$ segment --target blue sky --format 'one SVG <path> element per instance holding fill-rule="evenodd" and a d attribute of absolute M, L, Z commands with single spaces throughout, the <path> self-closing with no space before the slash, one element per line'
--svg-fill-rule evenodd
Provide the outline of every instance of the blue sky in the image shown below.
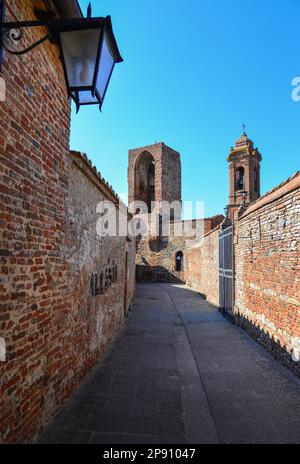
<path fill-rule="evenodd" d="M 124 62 L 116 66 L 101 114 L 97 108 L 82 108 L 77 116 L 73 111 L 71 147 L 86 152 L 104 176 L 120 194 L 127 191 L 127 171 L 128 149 L 163 141 L 181 153 L 183 190 L 183 200 L 205 200 L 205 216 L 222 213 L 228 197 L 228 175 L 226 158 L 230 148 L 241 134 L 243 120 L 247 126 L 246 132 L 262 153 L 262 193 L 274 187 L 300 168 L 300 102 L 296 103 L 291 98 L 293 77 L 300 76 L 300 34 L 299 30 L 300 4 L 298 0 L 122 0 L 92 0 L 93 16 L 112 16 L 114 30 Z M 88 1 L 80 0 L 81 5 L 85 13 Z"/>

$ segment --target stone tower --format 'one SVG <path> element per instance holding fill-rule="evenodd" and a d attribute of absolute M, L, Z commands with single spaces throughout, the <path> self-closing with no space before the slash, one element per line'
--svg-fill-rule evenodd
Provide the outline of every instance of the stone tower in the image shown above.
<path fill-rule="evenodd" d="M 244 132 L 231 149 L 230 153 L 227 159 L 229 166 L 229 218 L 234 219 L 235 212 L 239 209 L 242 204 L 248 205 L 260 197 L 260 163 L 262 158 L 257 148 L 254 148 L 253 142 L 248 137 L 246 133 Z"/>
<path fill-rule="evenodd" d="M 147 204 L 149 214 L 151 211 L 151 202 L 155 201 L 158 202 L 166 201 L 170 203 L 177 201 L 181 201 L 181 167 L 180 154 L 176 151 L 168 147 L 163 142 L 135 149 L 129 151 L 128 185 L 129 191 L 129 205 L 138 201 L 142 201 Z"/>

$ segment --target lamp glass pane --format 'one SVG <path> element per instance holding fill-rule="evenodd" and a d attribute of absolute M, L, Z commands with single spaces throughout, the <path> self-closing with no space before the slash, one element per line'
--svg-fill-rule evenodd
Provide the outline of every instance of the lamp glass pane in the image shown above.
<path fill-rule="evenodd" d="M 88 29 L 90 30 L 60 32 L 60 34 L 66 69 L 67 74 L 70 87 L 83 87 L 87 86 L 91 87 L 93 84 L 97 54 L 101 33 L 101 29 Z"/>
<path fill-rule="evenodd" d="M 98 74 L 96 87 L 102 99 L 103 99 L 108 83 L 111 72 L 115 63 L 115 59 L 112 53 L 106 34 L 105 33 L 103 41 L 101 54 L 100 63 Z"/>
<path fill-rule="evenodd" d="M 92 91 L 79 91 L 78 93 L 79 103 L 82 104 L 100 104 L 100 103 L 96 96 L 96 94 L 94 98 L 93 96 L 91 92 Z M 75 100 L 76 100 L 76 95 L 73 91 L 72 94 Z"/>

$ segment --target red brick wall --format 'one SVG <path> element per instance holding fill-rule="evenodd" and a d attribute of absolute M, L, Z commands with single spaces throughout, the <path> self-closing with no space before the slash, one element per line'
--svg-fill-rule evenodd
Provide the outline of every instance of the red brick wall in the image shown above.
<path fill-rule="evenodd" d="M 7 101 L 0 104 L 0 226 L 1 300 L 0 323 L 1 335 L 7 342 L 7 361 L 0 364 L 0 442 L 32 437 L 43 420 L 44 411 L 56 410 L 56 403 L 68 395 L 67 389 L 55 398 L 56 389 L 67 368 L 65 359 L 59 360 L 56 349 L 49 350 L 49 339 L 59 337 L 63 330 L 62 323 L 69 309 L 68 294 L 67 264 L 60 251 L 64 236 L 65 204 L 68 189 L 70 112 L 61 65 L 56 47 L 47 43 L 21 58 L 5 54 L 4 74 L 7 90 Z M 8 6 L 12 5 L 18 19 L 35 18 L 32 1 L 16 0 L 8 2 Z M 26 34 L 28 40 L 19 44 L 21 48 L 40 38 L 44 32 L 40 30 L 33 30 Z"/>
<path fill-rule="evenodd" d="M 129 253 L 127 306 L 130 302 L 134 286 L 133 245 L 125 239 L 118 243 L 105 242 L 105 253 L 100 252 L 95 236 L 96 200 L 106 197 L 116 199 L 110 188 L 75 166 L 69 153 L 70 107 L 67 97 L 62 67 L 56 46 L 47 42 L 30 53 L 21 57 L 5 55 L 4 73 L 7 89 L 7 101 L 0 104 L 0 236 L 0 336 L 6 340 L 7 356 L 5 363 L 0 361 L 0 443 L 31 441 L 51 420 L 88 370 L 99 358 L 121 327 L 125 310 L 125 252 Z M 118 281 L 102 296 L 90 297 L 90 274 L 108 264 L 108 258 L 118 263 Z M 7 3 L 12 5 L 18 19 L 34 19 L 33 1 L 15 0 Z M 22 43 L 22 47 L 30 44 L 42 36 L 43 30 L 33 30 L 26 34 L 28 40 Z"/>
<path fill-rule="evenodd" d="M 187 249 L 185 261 L 185 272 L 186 284 L 195 290 L 205 295 L 208 301 L 217 306 L 219 305 L 219 227 L 205 236 L 201 244 Z"/>
<path fill-rule="evenodd" d="M 240 220 L 236 223 L 234 241 L 235 265 L 236 269 L 235 282 L 235 313 L 241 324 L 248 329 L 287 364 L 291 364 L 291 352 L 295 349 L 300 349 L 300 202 L 300 173 L 294 179 L 252 205 Z"/>
<path fill-rule="evenodd" d="M 222 221 L 225 218 L 221 215 L 202 220 L 180 221 L 170 224 L 169 231 L 169 236 L 163 237 L 145 237 L 138 241 L 136 261 L 139 267 L 138 280 L 149 280 L 154 282 L 157 280 L 169 281 L 170 280 L 179 280 L 183 282 L 192 282 L 195 284 L 196 279 L 194 273 L 196 266 L 190 266 L 185 257 L 195 255 L 192 250 L 197 250 L 201 245 L 191 248 L 191 243 L 197 243 L 200 239 L 196 237 L 189 237 L 191 230 L 200 230 L 202 235 L 208 233 L 211 229 Z M 182 272 L 176 272 L 176 252 L 182 251 L 184 258 L 184 265 Z M 181 232 L 177 230 L 177 225 L 181 226 L 183 235 L 174 236 Z M 143 273 L 143 266 L 147 273 Z M 215 284 L 207 282 L 212 286 Z M 208 243 L 206 238 L 204 243 Z"/>
<path fill-rule="evenodd" d="M 144 153 L 148 153 L 153 157 L 155 164 L 155 201 L 159 202 L 166 201 L 171 203 L 174 201 L 181 201 L 181 165 L 179 153 L 168 147 L 163 143 L 159 143 L 152 145 L 135 149 L 129 151 L 128 185 L 129 191 L 129 205 L 135 201 L 146 201 L 137 194 L 138 190 L 137 186 L 140 181 L 139 173 L 137 168 L 140 158 Z"/>

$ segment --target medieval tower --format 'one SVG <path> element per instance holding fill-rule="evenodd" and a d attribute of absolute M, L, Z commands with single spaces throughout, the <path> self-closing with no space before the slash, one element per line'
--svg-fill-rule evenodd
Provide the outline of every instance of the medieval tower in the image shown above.
<path fill-rule="evenodd" d="M 203 234 L 207 233 L 223 221 L 224 217 L 220 215 L 210 218 L 202 219 L 182 220 L 181 173 L 181 167 L 180 154 L 163 143 L 156 144 L 134 149 L 129 151 L 128 185 L 129 193 L 129 209 L 135 216 L 136 232 L 137 236 L 136 249 L 137 281 L 164 282 L 184 282 L 184 275 L 185 269 L 184 262 L 186 249 L 191 243 L 195 244 Z M 144 233 L 143 224 L 145 220 L 152 222 L 152 217 L 158 218 L 159 226 L 154 228 L 155 232 L 150 227 L 150 233 Z M 165 212 L 164 207 L 160 207 L 162 202 L 167 202 L 169 206 L 169 211 Z M 153 210 L 153 201 L 157 202 Z M 149 219 L 149 213 L 154 213 Z M 191 231 L 196 236 L 191 235 Z"/>
<path fill-rule="evenodd" d="M 144 202 L 148 208 L 148 213 L 151 213 L 151 203 L 155 201 L 160 203 L 164 201 L 171 203 L 175 201 L 181 202 L 181 167 L 180 154 L 176 151 L 168 147 L 163 143 L 156 144 L 131 150 L 129 152 L 128 184 L 129 192 L 129 206 L 134 202 Z"/>

